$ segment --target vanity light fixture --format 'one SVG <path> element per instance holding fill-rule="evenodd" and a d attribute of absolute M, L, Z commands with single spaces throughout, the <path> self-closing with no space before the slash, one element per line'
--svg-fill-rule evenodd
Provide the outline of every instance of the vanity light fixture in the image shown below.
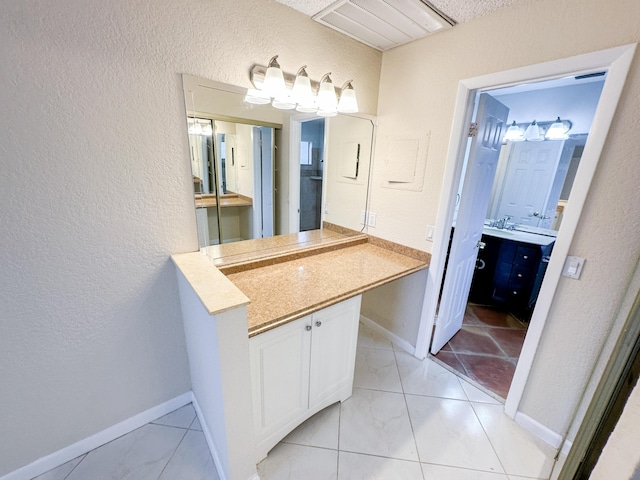
<path fill-rule="evenodd" d="M 315 113 L 320 116 L 333 116 L 339 113 L 355 113 L 359 111 L 354 87 L 351 80 L 345 83 L 341 89 L 335 89 L 329 73 L 325 74 L 319 82 L 311 80 L 306 71 L 307 66 L 305 65 L 299 69 L 296 75 L 289 74 L 282 71 L 277 61 L 278 55 L 271 58 L 267 67 L 256 65 L 252 67 L 250 74 L 252 84 L 255 88 L 248 89 L 245 98 L 245 102 L 253 104 L 264 104 L 271 103 L 273 107 L 281 109 L 295 109 L 300 112 L 309 113 Z"/>
<path fill-rule="evenodd" d="M 514 120 L 511 126 L 507 130 L 504 139 L 506 141 L 519 142 L 525 140 L 524 135 L 524 129 L 516 124 L 516 121 Z"/>
<path fill-rule="evenodd" d="M 354 113 L 358 112 L 358 106 L 355 91 L 352 85 L 353 80 L 348 80 L 350 81 L 345 82 L 341 89 L 341 92 L 337 108 L 337 111 L 341 113 Z"/>
<path fill-rule="evenodd" d="M 307 66 L 303 65 L 297 72 L 292 91 L 292 96 L 296 103 L 302 105 L 308 105 L 313 103 L 313 94 L 311 86 L 311 82 L 306 71 Z"/>
<path fill-rule="evenodd" d="M 527 128 L 524 134 L 524 139 L 527 141 L 544 141 L 544 135 L 539 126 L 537 124 L 535 119 Z"/>
<path fill-rule="evenodd" d="M 202 135 L 207 136 L 212 136 L 213 132 L 213 129 L 211 123 L 208 123 L 202 126 Z"/>
<path fill-rule="evenodd" d="M 564 123 L 558 116 L 556 121 L 550 125 L 546 133 L 545 138 L 552 140 L 565 140 L 569 138 L 568 132 L 571 127 L 568 121 Z"/>
<path fill-rule="evenodd" d="M 330 78 L 331 72 L 327 73 L 321 78 L 318 93 L 318 115 L 328 117 L 337 115 L 337 110 L 338 102 L 334 86 Z"/>
<path fill-rule="evenodd" d="M 283 73 L 277 61 L 278 55 L 274 55 L 270 60 L 267 67 L 262 88 L 263 92 L 271 97 L 279 97 L 283 96 L 286 90 L 286 87 Z"/>
<path fill-rule="evenodd" d="M 271 97 L 266 94 L 260 90 L 256 89 L 248 89 L 245 99 L 248 103 L 255 104 L 269 104 L 271 101 Z"/>
<path fill-rule="evenodd" d="M 189 134 L 198 135 L 202 135 L 203 133 L 202 125 L 198 122 L 195 118 L 189 117 L 188 121 L 189 125 L 188 128 L 188 132 Z"/>

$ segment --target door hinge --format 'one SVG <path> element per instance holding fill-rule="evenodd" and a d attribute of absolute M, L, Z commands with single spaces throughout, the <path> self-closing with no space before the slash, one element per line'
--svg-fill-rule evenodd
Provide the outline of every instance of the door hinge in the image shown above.
<path fill-rule="evenodd" d="M 476 137 L 478 132 L 478 123 L 476 122 L 472 122 L 470 125 L 468 135 L 468 137 Z"/>

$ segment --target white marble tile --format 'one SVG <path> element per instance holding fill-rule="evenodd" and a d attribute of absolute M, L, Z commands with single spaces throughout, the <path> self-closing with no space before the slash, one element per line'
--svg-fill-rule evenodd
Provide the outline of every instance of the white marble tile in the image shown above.
<path fill-rule="evenodd" d="M 374 348 L 388 350 L 393 350 L 393 343 L 380 334 L 364 324 L 360 322 L 359 326 L 358 337 L 358 347 Z"/>
<path fill-rule="evenodd" d="M 352 397 L 341 404 L 340 431 L 340 450 L 407 460 L 418 460 L 415 443 L 403 394 L 354 388 Z"/>
<path fill-rule="evenodd" d="M 161 475 L 158 480 L 220 480 L 218 474 L 210 453 L 203 433 L 199 431 L 188 431 Z"/>
<path fill-rule="evenodd" d="M 502 403 L 496 399 L 475 386 L 463 379 L 459 378 L 459 380 L 470 402 L 485 403 L 497 405 L 501 405 Z"/>
<path fill-rule="evenodd" d="M 270 451 L 266 459 L 258 464 L 258 473 L 261 480 L 337 480 L 337 473 L 338 451 L 291 444 L 280 443 Z"/>
<path fill-rule="evenodd" d="M 422 466 L 424 474 L 424 478 L 430 480 L 509 480 L 506 474 L 486 472 L 477 470 L 465 469 L 461 468 L 423 463 Z"/>
<path fill-rule="evenodd" d="M 354 387 L 373 389 L 402 393 L 402 389 L 394 352 L 389 350 L 384 350 L 372 348 L 360 347 L 357 350 L 354 380 Z"/>
<path fill-rule="evenodd" d="M 426 463 L 452 466 L 498 473 L 505 473 L 488 439 L 469 402 L 457 400 L 423 396 L 405 395 L 421 461 Z"/>
<path fill-rule="evenodd" d="M 84 460 L 72 471 L 66 480 L 157 480 L 162 471 L 175 451 L 187 431 L 181 429 L 152 424 L 148 424 L 100 447 L 88 453 Z"/>
<path fill-rule="evenodd" d="M 196 416 L 195 410 L 191 403 L 151 422 L 155 424 L 184 428 L 188 428 L 191 424 Z"/>
<path fill-rule="evenodd" d="M 39 476 L 34 478 L 33 480 L 65 480 L 71 471 L 84 459 L 86 455 L 82 455 L 53 469 Z"/>
<path fill-rule="evenodd" d="M 504 414 L 504 409 L 502 405 L 492 405 L 473 403 L 473 408 L 478 416 L 507 474 L 535 478 L 549 478 L 553 465 L 554 449 L 529 433 Z"/>
<path fill-rule="evenodd" d="M 337 403 L 322 410 L 299 426 L 281 441 L 287 443 L 333 449 L 338 449 L 338 440 L 340 409 L 340 404 Z"/>
<path fill-rule="evenodd" d="M 338 480 L 389 480 L 393 479 L 404 480 L 423 480 L 422 470 L 420 464 L 416 462 L 366 455 L 344 452 L 339 452 L 338 471 Z"/>
<path fill-rule="evenodd" d="M 189 427 L 189 429 L 194 430 L 202 431 L 202 427 L 200 422 L 197 416 L 196 416 L 193 421 Z"/>
<path fill-rule="evenodd" d="M 420 360 L 409 354 L 401 352 L 396 352 L 396 356 L 402 384 L 405 393 L 409 394 L 420 395 L 467 400 L 467 397 L 461 385 L 458 377 L 454 374 L 430 359 Z"/>

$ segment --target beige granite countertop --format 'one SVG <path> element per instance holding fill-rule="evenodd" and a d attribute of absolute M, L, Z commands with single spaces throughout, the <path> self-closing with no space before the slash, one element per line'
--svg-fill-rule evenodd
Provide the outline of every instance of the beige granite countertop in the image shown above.
<path fill-rule="evenodd" d="M 208 247 L 201 252 L 172 255 L 172 260 L 189 282 L 210 315 L 247 305 L 249 337 L 256 335 L 425 268 L 429 266 L 430 254 L 358 232 L 337 232 L 327 229 Z"/>
<path fill-rule="evenodd" d="M 365 243 L 311 255 L 306 257 L 226 275 L 250 300 L 248 308 L 249 337 L 258 334 L 326 307 L 362 293 L 368 290 L 428 267 L 428 263 L 369 243 Z"/>
<path fill-rule="evenodd" d="M 213 266 L 210 259 L 201 252 L 193 252 L 189 253 L 176 254 L 171 257 L 175 265 L 185 277 L 210 315 L 220 313 L 249 303 L 249 298 L 241 291 L 219 270 Z"/>

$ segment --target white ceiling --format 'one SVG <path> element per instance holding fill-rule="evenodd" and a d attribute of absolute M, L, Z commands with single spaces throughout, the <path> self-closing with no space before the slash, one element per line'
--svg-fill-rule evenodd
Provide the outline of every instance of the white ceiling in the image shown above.
<path fill-rule="evenodd" d="M 511 4 L 520 0 L 427 0 L 430 4 L 452 19 L 457 23 L 462 23 L 494 11 L 500 8 Z M 303 13 L 311 17 L 337 2 L 334 0 L 275 0 Z"/>

